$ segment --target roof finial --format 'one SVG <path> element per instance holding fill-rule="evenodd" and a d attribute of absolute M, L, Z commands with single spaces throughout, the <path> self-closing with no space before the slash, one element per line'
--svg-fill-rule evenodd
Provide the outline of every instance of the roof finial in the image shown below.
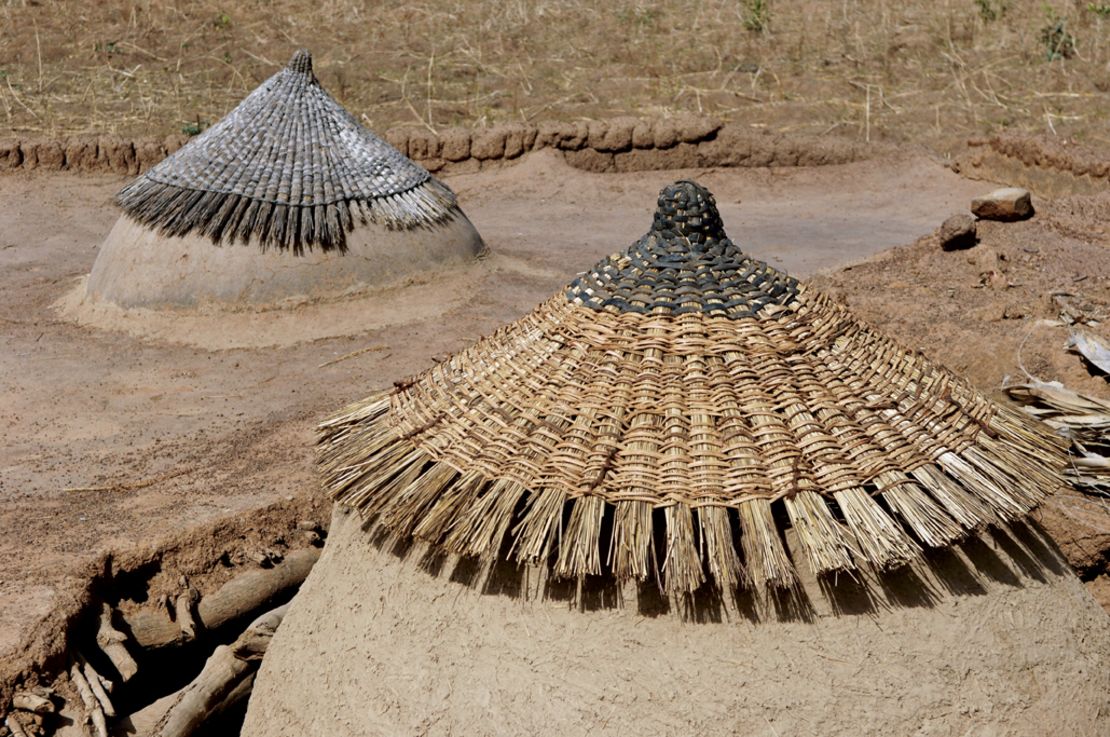
<path fill-rule="evenodd" d="M 312 60 L 311 54 L 307 49 L 301 48 L 294 53 L 287 65 L 287 69 L 309 75 L 313 75 Z"/>
<path fill-rule="evenodd" d="M 713 196 L 706 188 L 691 180 L 680 180 L 662 189 L 660 193 L 652 227 L 652 231 L 667 239 L 677 237 L 685 238 L 693 245 L 701 245 L 726 238 L 722 221 Z"/>

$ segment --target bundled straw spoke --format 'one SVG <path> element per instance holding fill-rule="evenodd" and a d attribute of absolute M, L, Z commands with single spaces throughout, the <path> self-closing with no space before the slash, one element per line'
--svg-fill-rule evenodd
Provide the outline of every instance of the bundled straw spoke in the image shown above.
<path fill-rule="evenodd" d="M 698 527 L 701 535 L 703 555 L 715 584 L 723 591 L 734 591 L 743 581 L 745 574 L 733 540 L 733 531 L 728 509 L 724 507 L 698 507 L 697 512 Z"/>
<path fill-rule="evenodd" d="M 785 505 L 799 543 L 811 570 L 818 575 L 854 570 L 851 535 L 835 517 L 829 509 L 825 499 L 813 491 L 801 491 L 797 495 L 785 497 Z"/>
<path fill-rule="evenodd" d="M 952 543 L 962 538 L 966 533 L 944 510 L 942 506 L 929 497 L 918 485 L 906 479 L 899 478 L 893 474 L 887 474 L 886 482 L 890 485 L 880 494 L 891 510 L 895 512 L 913 532 L 919 541 L 930 547 L 941 547 Z"/>
<path fill-rule="evenodd" d="M 795 572 L 774 520 L 770 502 L 766 499 L 757 498 L 741 502 L 738 506 L 741 530 L 741 539 L 750 583 L 755 587 L 792 588 L 795 584 Z"/>
<path fill-rule="evenodd" d="M 345 251 L 347 234 L 356 225 L 352 210 L 359 212 L 359 221 L 396 229 L 435 228 L 461 215 L 454 194 L 422 168 L 358 123 L 320 85 L 312 71 L 311 56 L 304 50 L 296 52 L 289 65 L 261 85 L 228 115 L 123 189 L 116 199 L 129 217 L 170 237 L 198 233 L 217 243 L 256 243 L 264 250 L 274 248 L 299 254 L 312 249 Z"/>
<path fill-rule="evenodd" d="M 615 504 L 613 527 L 608 563 L 615 577 L 619 580 L 634 579 L 640 581 L 646 580 L 655 572 L 653 562 L 653 545 L 654 537 L 652 507 L 650 503 L 643 501 L 622 501 Z"/>
<path fill-rule="evenodd" d="M 576 578 L 582 575 L 600 575 L 602 571 L 601 564 L 600 543 L 605 506 L 604 500 L 596 497 L 583 497 L 572 502 L 570 518 L 559 545 L 559 554 L 555 569 L 556 576 L 566 578 Z"/>
<path fill-rule="evenodd" d="M 857 549 L 861 551 L 866 561 L 882 569 L 896 568 L 909 562 L 920 554 L 920 550 L 904 531 L 863 488 L 857 488 L 836 492 L 835 498 L 844 515 L 847 524 L 854 534 Z"/>
<path fill-rule="evenodd" d="M 699 548 L 695 534 L 692 509 L 684 505 L 673 505 L 665 508 L 666 532 L 666 556 L 662 568 L 667 591 L 673 596 L 679 596 L 695 591 L 704 583 L 705 579 Z"/>
<path fill-rule="evenodd" d="M 332 496 L 402 533 L 419 537 L 461 554 L 489 558 L 504 552 L 522 564 L 551 566 L 554 575 L 572 579 L 601 574 L 642 581 L 657 576 L 670 596 L 686 595 L 708 584 L 727 591 L 739 586 L 791 588 L 796 582 L 795 555 L 819 576 L 866 567 L 894 568 L 917 558 L 923 547 L 947 546 L 980 527 L 1018 518 L 1058 487 L 1065 456 L 1061 440 L 1008 408 L 994 405 L 957 377 L 858 322 L 846 309 L 743 253 L 725 236 L 710 194 L 685 181 L 663 190 L 652 230 L 626 252 L 609 257 L 529 314 L 395 389 L 348 408 L 321 427 L 320 467 Z"/>
<path fill-rule="evenodd" d="M 531 493 L 527 510 L 514 532 L 514 551 L 518 562 L 534 564 L 544 561 L 551 555 L 557 544 L 557 540 L 562 537 L 562 519 L 566 496 L 561 492 L 550 488 L 538 493 Z"/>

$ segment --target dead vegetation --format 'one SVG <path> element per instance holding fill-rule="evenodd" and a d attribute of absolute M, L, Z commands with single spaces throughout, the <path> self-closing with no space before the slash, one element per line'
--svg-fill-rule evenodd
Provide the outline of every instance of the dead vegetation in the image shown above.
<path fill-rule="evenodd" d="M 195 528 L 160 545 L 107 556 L 87 570 L 96 573 L 72 582 L 77 588 L 37 625 L 20 653 L 0 659 L 0 720 L 4 737 L 36 737 L 53 734 L 71 721 L 77 733 L 97 737 L 119 734 L 185 735 L 210 726 L 213 720 L 243 704 L 251 689 L 255 672 L 288 602 L 319 558 L 326 528 L 317 522 L 322 506 L 307 498 L 269 506 L 255 520 L 232 519 Z"/>
<path fill-rule="evenodd" d="M 338 100 L 378 130 L 401 124 L 435 131 L 450 125 L 697 112 L 756 127 L 815 134 L 838 132 L 866 141 L 885 139 L 946 143 L 973 133 L 1015 131 L 1078 137 L 1096 145 L 1110 142 L 1102 123 L 1110 107 L 1110 20 L 1097 4 L 1028 0 L 906 4 L 889 0 L 744 2 L 675 0 L 662 4 L 620 0 L 600 8 L 578 0 L 519 0 L 494 6 L 471 0 L 385 4 L 338 0 L 309 4 L 286 0 L 227 3 L 208 0 L 80 3 L 43 0 L 0 5 L 0 125 L 18 136 L 54 137 L 80 133 L 196 133 L 219 118 L 303 44 L 315 50 L 320 78 Z"/>

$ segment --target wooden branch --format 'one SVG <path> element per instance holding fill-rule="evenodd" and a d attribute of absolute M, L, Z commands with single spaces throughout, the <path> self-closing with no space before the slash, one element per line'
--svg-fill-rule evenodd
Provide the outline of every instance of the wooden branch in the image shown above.
<path fill-rule="evenodd" d="M 198 621 L 206 630 L 213 630 L 265 607 L 269 603 L 299 587 L 319 557 L 321 551 L 315 547 L 290 552 L 282 562 L 269 569 L 253 569 L 237 576 L 209 595 L 202 597 L 196 608 Z M 136 643 L 148 649 L 180 645 L 183 641 L 181 630 L 163 609 L 142 609 L 124 616 L 124 620 Z"/>
<path fill-rule="evenodd" d="M 288 607 L 288 603 L 255 619 L 231 646 L 219 646 L 205 664 L 200 674 L 174 697 L 173 702 L 152 733 L 158 737 L 189 737 L 199 730 L 212 713 L 234 697 L 241 698 L 245 695 L 242 681 L 252 677 L 274 633 L 281 622 Z"/>
<path fill-rule="evenodd" d="M 191 641 L 196 638 L 197 626 L 193 616 L 193 608 L 200 599 L 200 593 L 188 583 L 183 576 L 182 581 L 185 591 L 175 600 L 175 618 L 182 637 L 184 641 Z"/>
<path fill-rule="evenodd" d="M 12 737 L 32 737 L 25 728 L 23 724 L 19 721 L 15 714 L 8 714 L 5 718 L 4 723 Z"/>
<path fill-rule="evenodd" d="M 108 695 L 109 688 L 106 686 L 105 681 L 86 660 L 80 657 L 79 661 L 82 671 L 90 688 L 106 717 L 115 717 L 116 713 Z"/>
<path fill-rule="evenodd" d="M 54 703 L 49 699 L 36 693 L 25 691 L 21 691 L 14 694 L 12 700 L 12 708 L 16 710 L 21 710 L 41 714 L 52 713 L 54 710 Z"/>
<path fill-rule="evenodd" d="M 93 723 L 98 737 L 108 737 L 108 733 L 105 715 L 79 665 L 75 661 L 70 668 L 70 678 L 76 689 L 85 708 L 85 718 Z"/>
<path fill-rule="evenodd" d="M 106 602 L 102 607 L 96 639 L 97 645 L 113 665 L 120 677 L 121 682 L 127 682 L 138 672 L 137 664 L 128 651 L 126 645 L 127 635 L 115 628 L 112 622 L 113 610 Z"/>

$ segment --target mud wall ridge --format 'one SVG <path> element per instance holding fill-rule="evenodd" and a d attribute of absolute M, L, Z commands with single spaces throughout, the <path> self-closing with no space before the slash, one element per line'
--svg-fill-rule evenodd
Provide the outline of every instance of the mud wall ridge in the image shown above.
<path fill-rule="evenodd" d="M 468 173 L 502 165 L 538 149 L 560 150 L 572 166 L 594 172 L 710 167 L 807 166 L 847 163 L 872 156 L 876 146 L 837 138 L 784 136 L 693 114 L 652 120 L 624 117 L 595 121 L 554 122 L 502 124 L 483 128 L 447 128 L 437 131 L 412 127 L 392 128 L 383 135 L 390 143 L 434 173 Z M 64 139 L 0 139 L 0 173 L 32 170 L 127 174 L 135 175 L 146 170 L 189 141 L 183 133 L 160 138 L 127 139 L 112 135 L 71 137 Z"/>

